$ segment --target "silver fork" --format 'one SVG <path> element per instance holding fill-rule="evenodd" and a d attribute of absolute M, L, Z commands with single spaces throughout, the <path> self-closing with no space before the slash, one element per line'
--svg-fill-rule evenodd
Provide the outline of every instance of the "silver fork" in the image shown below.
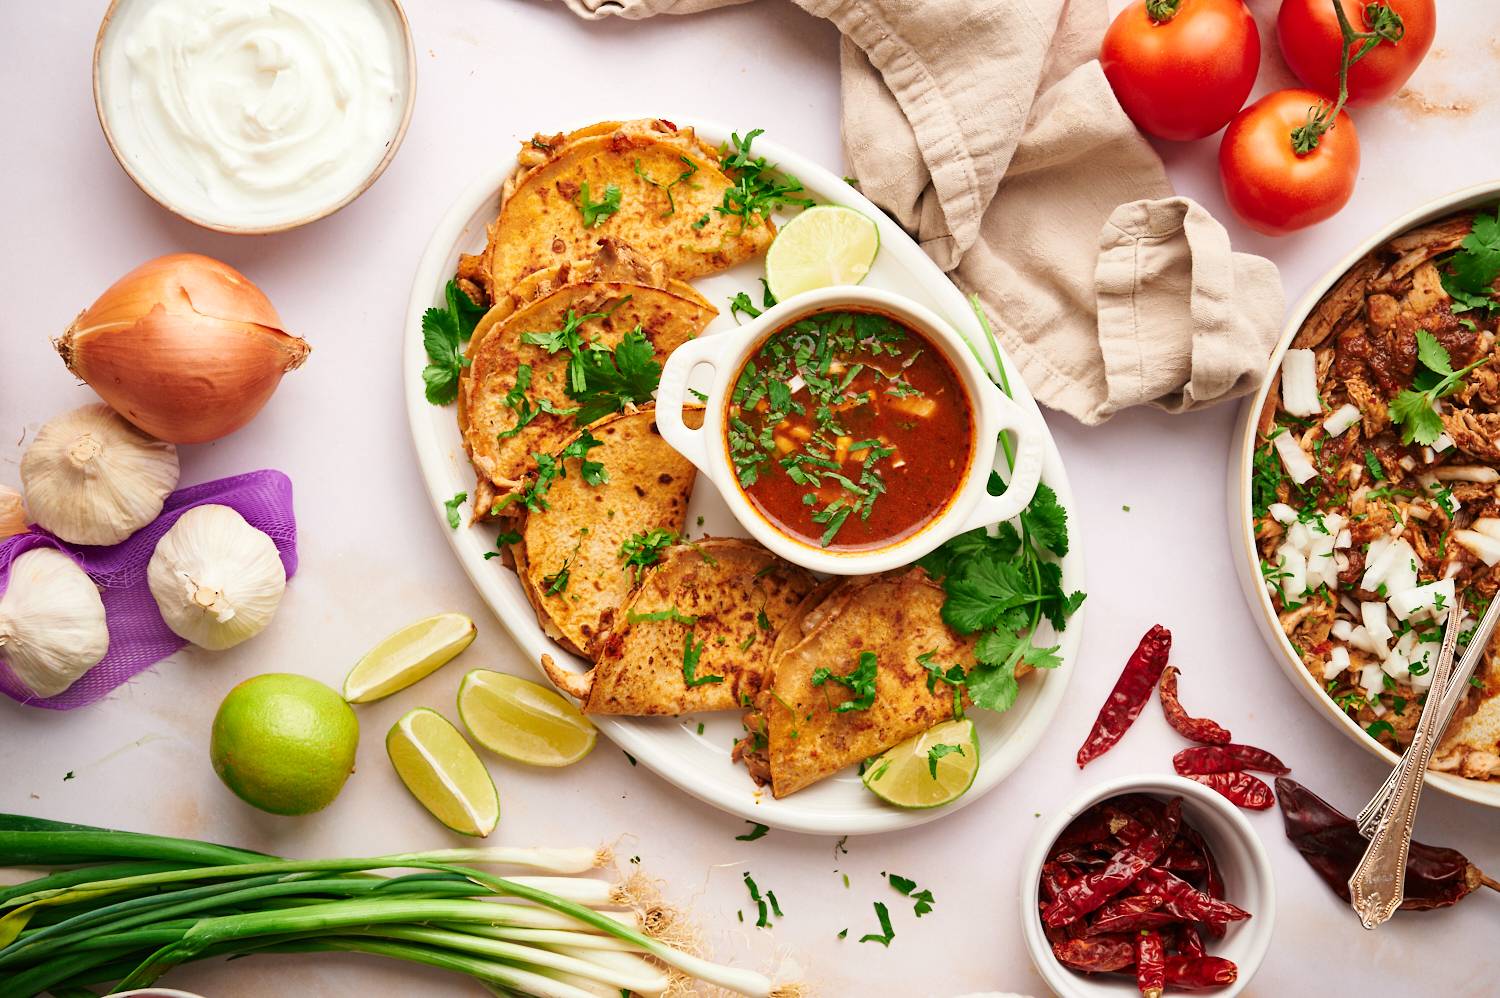
<path fill-rule="evenodd" d="M 1390 801 L 1381 813 L 1368 847 L 1348 882 L 1352 906 L 1366 929 L 1374 929 L 1392 916 L 1404 899 L 1404 884 L 1413 826 L 1431 756 L 1442 733 L 1437 724 L 1439 710 L 1424 709 L 1410 743 L 1395 770 L 1396 778 Z M 1450 609 L 1438 658 L 1434 668 L 1428 703 L 1436 708 L 1441 705 L 1454 669 L 1454 656 L 1461 626 L 1462 608 L 1460 603 Z"/>
<path fill-rule="evenodd" d="M 1491 603 L 1472 634 L 1465 653 L 1459 660 L 1440 695 L 1436 696 L 1437 677 L 1434 672 L 1434 682 L 1427 701 L 1436 708 L 1434 744 L 1440 740 L 1466 696 L 1470 679 L 1477 670 L 1491 641 L 1500 617 L 1500 597 L 1496 597 Z M 1367 838 L 1372 837 L 1384 812 L 1388 807 L 1400 773 L 1399 766 L 1392 770 L 1380 789 L 1360 813 L 1357 820 L 1361 834 Z M 1456 616 L 1461 616 L 1461 609 L 1456 608 Z"/>

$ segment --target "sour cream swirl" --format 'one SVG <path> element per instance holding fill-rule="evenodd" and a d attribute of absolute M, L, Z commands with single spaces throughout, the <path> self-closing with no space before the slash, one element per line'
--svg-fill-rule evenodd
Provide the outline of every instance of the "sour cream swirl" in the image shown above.
<path fill-rule="evenodd" d="M 111 133 L 137 178 L 162 199 L 200 219 L 227 225 L 270 226 L 293 221 L 341 202 L 373 172 L 399 128 L 407 86 L 404 42 L 391 5 L 383 0 L 134 0 L 120 12 L 126 18 L 113 51 L 105 53 Z"/>

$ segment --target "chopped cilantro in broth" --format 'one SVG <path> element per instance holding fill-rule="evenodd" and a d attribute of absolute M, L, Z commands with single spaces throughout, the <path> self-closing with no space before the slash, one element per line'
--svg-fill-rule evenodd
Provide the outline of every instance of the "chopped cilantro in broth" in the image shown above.
<path fill-rule="evenodd" d="M 731 461 L 742 489 L 760 512 L 787 534 L 829 549 L 857 550 L 884 546 L 910 535 L 941 513 L 961 485 L 972 452 L 972 421 L 967 394 L 943 353 L 919 333 L 886 316 L 870 312 L 832 311 L 805 318 L 772 334 L 742 369 L 726 408 L 726 435 Z"/>

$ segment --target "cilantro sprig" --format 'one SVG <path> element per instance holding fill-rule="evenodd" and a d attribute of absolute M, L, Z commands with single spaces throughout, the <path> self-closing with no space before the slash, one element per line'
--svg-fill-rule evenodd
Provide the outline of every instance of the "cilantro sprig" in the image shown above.
<path fill-rule="evenodd" d="M 1416 335 L 1419 365 L 1410 388 L 1402 391 L 1389 404 L 1388 411 L 1392 423 L 1400 426 L 1403 444 L 1431 445 L 1444 432 L 1443 421 L 1434 408 L 1436 402 L 1460 390 L 1465 376 L 1491 358 L 1487 355 L 1458 371 L 1453 370 L 1449 353 L 1428 330 L 1417 330 Z"/>
<path fill-rule="evenodd" d="M 942 584 L 946 596 L 941 613 L 946 623 L 961 635 L 977 635 L 974 667 L 965 671 L 918 660 L 928 670 L 930 689 L 940 680 L 954 687 L 956 698 L 962 686 L 977 707 L 1001 712 L 1012 707 L 1020 691 L 1014 671 L 1022 662 L 1036 668 L 1056 668 L 1061 662 L 1057 646 L 1038 646 L 1033 640 L 1043 620 L 1060 632 L 1085 599 L 1085 593 L 1064 589 L 1060 564 L 1049 557 L 1064 558 L 1069 548 L 1067 514 L 1051 487 L 1040 483 L 1030 505 L 1019 516 L 1019 526 L 1002 522 L 993 534 L 981 527 L 950 539 L 917 563 Z M 994 333 L 976 298 L 970 300 L 991 346 L 1002 390 L 1010 394 Z M 1002 487 L 992 478 L 991 491 Z M 1008 461 L 1012 450 L 1005 446 Z"/>
<path fill-rule="evenodd" d="M 706 641 L 699 641 L 695 643 L 693 630 L 688 630 L 685 635 L 682 670 L 683 679 L 686 686 L 692 688 L 704 685 L 722 683 L 725 677 L 718 675 L 697 676 L 697 670 Z"/>
<path fill-rule="evenodd" d="M 459 375 L 470 364 L 463 349 L 486 310 L 471 300 L 455 281 L 449 281 L 445 289 L 445 306 L 429 308 L 424 312 L 421 322 L 424 346 L 429 362 L 422 373 L 427 401 L 435 405 L 446 405 L 456 400 Z"/>
<path fill-rule="evenodd" d="M 697 165 L 685 155 L 679 155 L 679 160 L 685 165 L 686 169 L 670 182 L 664 183 L 654 179 L 643 170 L 639 157 L 635 160 L 634 171 L 644 182 L 663 191 L 667 197 L 668 208 L 660 214 L 659 218 L 667 218 L 674 214 L 676 209 L 674 196 L 672 192 L 673 188 L 689 180 L 699 169 Z M 688 185 L 693 188 L 699 185 Z"/>
<path fill-rule="evenodd" d="M 629 536 L 621 545 L 618 555 L 623 563 L 623 568 L 633 569 L 635 581 L 639 581 L 647 568 L 656 564 L 659 560 L 663 551 L 677 540 L 677 534 L 673 531 L 663 528 L 655 528 Z"/>
<path fill-rule="evenodd" d="M 1481 212 L 1475 218 L 1471 232 L 1452 255 L 1445 262 L 1441 276 L 1442 286 L 1452 299 L 1451 310 L 1454 314 L 1477 309 L 1488 315 L 1500 310 L 1494 286 L 1500 275 L 1500 206 L 1492 218 Z"/>
<path fill-rule="evenodd" d="M 878 934 L 872 933 L 860 937 L 859 942 L 877 942 L 888 948 L 895 935 L 890 919 L 888 908 L 883 902 L 876 902 L 872 903 L 882 931 Z"/>
<path fill-rule="evenodd" d="M 586 429 L 555 455 L 532 451 L 531 457 L 537 466 L 536 473 L 524 489 L 506 495 L 495 507 L 494 513 L 516 502 L 533 512 L 550 509 L 545 498 L 554 482 L 559 478 L 566 477 L 566 462 L 570 459 L 578 460 L 581 477 L 587 485 L 596 487 L 608 481 L 608 474 L 602 462 L 587 459 L 588 451 L 602 444 Z"/>
<path fill-rule="evenodd" d="M 655 349 L 640 327 L 626 333 L 614 350 L 591 345 L 575 356 L 579 359 L 578 368 L 582 374 L 582 389 L 574 390 L 570 381 L 569 396 L 580 403 L 575 418 L 578 424 L 586 425 L 606 416 L 623 410 L 626 404 L 639 404 L 650 400 L 660 381 L 662 366 L 655 359 Z"/>

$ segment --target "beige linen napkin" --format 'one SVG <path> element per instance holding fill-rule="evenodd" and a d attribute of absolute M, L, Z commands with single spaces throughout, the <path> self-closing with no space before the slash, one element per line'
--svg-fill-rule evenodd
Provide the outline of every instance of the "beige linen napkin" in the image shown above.
<path fill-rule="evenodd" d="M 1263 258 L 1231 251 L 1226 231 L 1200 205 L 1172 194 L 1161 162 L 1118 105 L 1095 57 L 1108 18 L 1104 0 L 795 0 L 806 11 L 831 20 L 842 32 L 843 145 L 862 192 L 901 223 L 964 291 L 978 293 L 1036 398 L 1091 425 L 1138 403 L 1183 411 L 1248 392 L 1258 385 L 1280 326 L 1284 300 L 1275 266 Z M 745 0 L 563 0 L 579 16 L 643 18 L 659 13 L 690 13 Z"/>

